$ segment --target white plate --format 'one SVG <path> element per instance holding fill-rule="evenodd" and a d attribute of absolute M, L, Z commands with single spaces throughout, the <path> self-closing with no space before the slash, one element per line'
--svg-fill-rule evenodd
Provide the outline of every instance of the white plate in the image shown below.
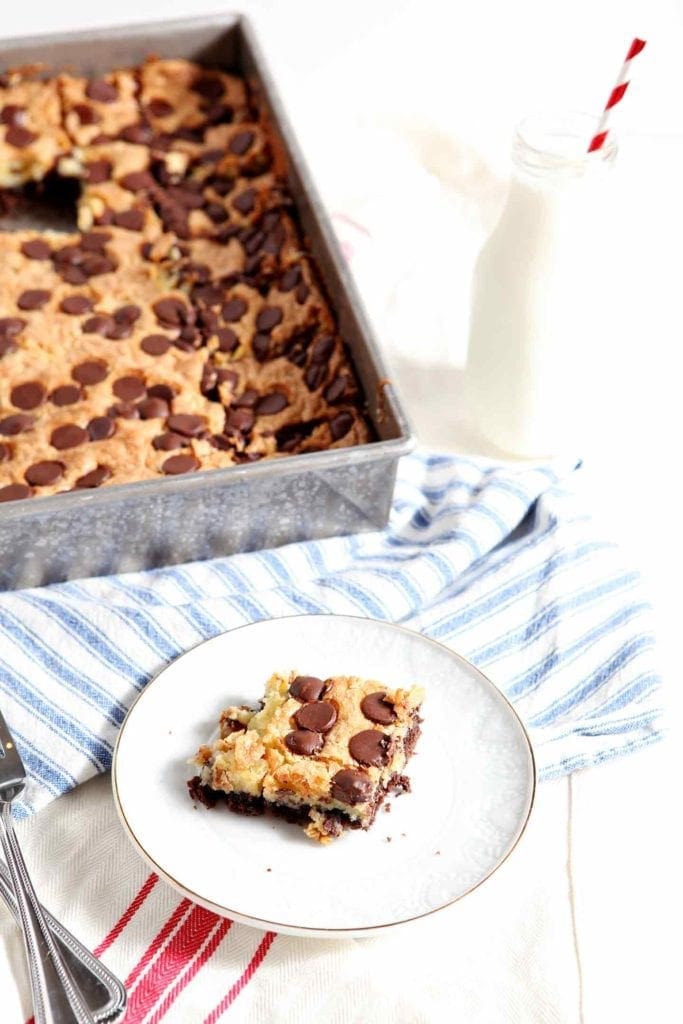
<path fill-rule="evenodd" d="M 403 628 L 369 619 L 321 615 L 266 620 L 227 632 L 197 646 L 166 667 L 142 692 L 123 723 L 114 754 L 113 787 L 120 818 L 137 848 L 157 872 L 184 895 L 218 913 L 244 923 L 281 932 L 329 937 L 369 934 L 419 918 L 453 903 L 489 877 L 515 847 L 529 818 L 535 786 L 534 762 L 528 738 L 514 710 L 493 684 L 473 666 L 442 645 Z M 408 768 L 413 791 L 391 801 L 391 814 L 381 809 L 370 832 L 350 831 L 326 847 L 307 839 L 300 828 L 270 816 L 242 818 L 220 804 L 211 810 L 192 804 L 185 785 L 193 773 L 186 760 L 216 732 L 219 713 L 229 703 L 257 703 L 273 670 L 292 670 L 321 677 L 344 673 L 377 679 L 391 688 L 419 683 L 426 689 L 423 732 Z"/>

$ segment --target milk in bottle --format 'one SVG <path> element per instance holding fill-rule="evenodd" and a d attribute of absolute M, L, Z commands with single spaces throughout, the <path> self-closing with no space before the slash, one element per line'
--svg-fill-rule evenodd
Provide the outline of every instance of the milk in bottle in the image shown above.
<path fill-rule="evenodd" d="M 605 280 L 603 258 L 606 171 L 616 156 L 616 145 L 611 133 L 602 149 L 590 154 L 585 152 L 596 121 L 585 114 L 530 117 L 518 127 L 513 145 L 513 171 L 507 202 L 500 220 L 481 252 L 474 272 L 469 347 L 465 382 L 470 414 L 483 436 L 502 452 L 523 457 L 543 457 L 558 454 L 575 454 L 582 435 L 590 348 L 595 345 L 601 281 Z"/>

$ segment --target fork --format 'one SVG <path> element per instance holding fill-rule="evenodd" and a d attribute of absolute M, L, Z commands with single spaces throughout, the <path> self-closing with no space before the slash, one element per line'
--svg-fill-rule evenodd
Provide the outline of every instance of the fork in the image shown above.
<path fill-rule="evenodd" d="M 119 979 L 78 940 L 62 923 L 52 916 L 44 906 L 43 913 L 69 970 L 88 1003 L 94 1018 L 98 1024 L 103 1024 L 120 1019 L 126 1004 L 126 991 Z M 9 872 L 6 867 L 4 861 L 0 858 L 0 894 L 19 925 L 21 920 Z"/>
<path fill-rule="evenodd" d="M 64 962 L 50 931 L 27 870 L 14 829 L 11 812 L 12 801 L 24 790 L 26 774 L 24 767 L 4 718 L 0 712 L 0 841 L 11 877 L 21 921 L 34 1010 L 35 1024 L 95 1024 L 94 1019 L 81 992 Z"/>

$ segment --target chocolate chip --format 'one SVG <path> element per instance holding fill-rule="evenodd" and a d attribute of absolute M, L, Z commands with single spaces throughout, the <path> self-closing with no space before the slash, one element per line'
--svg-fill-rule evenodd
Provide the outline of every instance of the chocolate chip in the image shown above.
<path fill-rule="evenodd" d="M 115 433 L 115 424 L 112 418 L 108 416 L 99 416 L 92 419 L 87 425 L 87 429 L 90 440 L 94 442 L 110 438 Z"/>
<path fill-rule="evenodd" d="M 26 431 L 32 428 L 35 422 L 33 417 L 23 413 L 18 413 L 6 417 L 0 420 L 0 435 L 13 436 Z"/>
<path fill-rule="evenodd" d="M 290 685 L 289 690 L 289 695 L 295 699 L 304 703 L 319 700 L 325 689 L 325 682 L 317 677 L 309 676 L 297 676 Z"/>
<path fill-rule="evenodd" d="M 189 437 L 196 437 L 203 433 L 206 428 L 205 419 L 201 416 L 189 414 L 177 413 L 168 417 L 168 426 L 171 431 Z"/>
<path fill-rule="evenodd" d="M 291 752 L 297 755 L 308 756 L 318 753 L 322 748 L 324 744 L 324 737 L 319 733 L 310 731 L 306 729 L 298 729 L 287 734 L 284 739 L 284 743 Z"/>
<path fill-rule="evenodd" d="M 12 452 L 10 446 L 4 443 L 0 443 L 0 463 L 7 461 L 11 458 Z"/>
<path fill-rule="evenodd" d="M 221 312 L 224 320 L 230 322 L 234 322 L 240 320 L 247 310 L 247 304 L 242 298 L 235 298 L 223 305 Z"/>
<path fill-rule="evenodd" d="M 238 376 L 236 372 L 227 368 L 217 368 L 217 380 L 218 384 L 225 383 L 230 383 L 231 388 L 235 388 L 238 382 Z"/>
<path fill-rule="evenodd" d="M 139 377 L 133 376 L 125 376 L 115 381 L 112 387 L 113 393 L 120 399 L 125 402 L 136 401 L 146 395 L 146 388 L 144 383 Z"/>
<path fill-rule="evenodd" d="M 210 178 L 210 184 L 216 193 L 223 198 L 231 191 L 234 183 L 234 179 L 224 176 L 217 176 Z M 223 150 L 216 150 L 215 153 L 217 154 L 216 159 L 220 159 L 223 155 Z M 209 155 L 206 153 L 205 157 Z"/>
<path fill-rule="evenodd" d="M 4 502 L 28 498 L 32 494 L 31 489 L 27 485 L 14 483 L 0 488 L 0 502 Z"/>
<path fill-rule="evenodd" d="M 148 387 L 147 392 L 148 397 L 160 398 L 169 403 L 171 403 L 176 394 L 168 384 L 156 384 Z"/>
<path fill-rule="evenodd" d="M 314 363 L 306 370 L 305 377 L 305 381 L 307 386 L 310 391 L 314 391 L 321 387 L 327 375 L 327 366 L 323 363 Z"/>
<path fill-rule="evenodd" d="M 193 296 L 194 300 L 208 306 L 215 306 L 221 303 L 223 296 L 223 289 L 213 285 L 208 285 L 195 288 L 193 291 Z M 214 325 L 217 321 L 216 315 L 213 311 L 206 309 L 201 309 L 199 316 L 200 322 L 208 326 Z"/>
<path fill-rule="evenodd" d="M 81 237 L 80 248 L 88 252 L 104 253 L 108 242 L 110 241 L 112 236 L 109 232 L 92 231 L 88 232 L 84 232 Z"/>
<path fill-rule="evenodd" d="M 115 323 L 112 317 L 102 314 L 97 314 L 87 320 L 82 324 L 82 331 L 86 333 L 98 333 L 108 338 L 110 332 L 116 327 Z"/>
<path fill-rule="evenodd" d="M 138 320 L 142 313 L 140 307 L 134 304 L 129 304 L 119 307 L 113 314 L 114 319 L 117 323 L 132 324 Z"/>
<path fill-rule="evenodd" d="M 112 174 L 113 166 L 110 161 L 103 159 L 86 163 L 85 170 L 85 178 L 88 183 L 93 184 L 97 184 L 109 180 Z"/>
<path fill-rule="evenodd" d="M 74 385 L 63 385 L 54 389 L 49 396 L 52 403 L 58 406 L 67 406 L 80 401 L 82 394 L 80 389 Z"/>
<path fill-rule="evenodd" d="M 130 172 L 119 179 L 120 186 L 129 191 L 136 192 L 144 189 L 148 189 L 154 186 L 154 180 L 151 174 L 147 171 L 140 171 L 136 172 Z"/>
<path fill-rule="evenodd" d="M 228 214 L 223 206 L 216 202 L 210 202 L 205 207 L 204 211 L 213 223 L 218 224 L 224 223 L 228 218 Z"/>
<path fill-rule="evenodd" d="M 349 412 L 343 411 L 333 418 L 330 422 L 330 431 L 334 441 L 339 440 L 348 434 L 353 424 L 353 417 Z"/>
<path fill-rule="evenodd" d="M 240 156 L 245 154 L 254 142 L 255 136 L 254 132 L 248 130 L 237 133 L 231 140 L 228 147 L 231 153 Z"/>
<path fill-rule="evenodd" d="M 264 231 L 260 230 L 256 230 L 248 233 L 243 240 L 243 244 L 247 254 L 254 255 L 261 247 L 265 241 L 266 236 Z"/>
<path fill-rule="evenodd" d="M 269 332 L 282 321 L 283 313 L 280 307 L 274 306 L 266 306 L 259 314 L 256 320 L 256 325 L 259 331 Z"/>
<path fill-rule="evenodd" d="M 281 277 L 278 287 L 281 292 L 288 292 L 294 289 L 301 279 L 302 272 L 300 266 L 294 266 L 287 269 Z"/>
<path fill-rule="evenodd" d="M 0 358 L 16 350 L 18 345 L 10 338 L 0 335 Z"/>
<path fill-rule="evenodd" d="M 144 212 L 138 209 L 131 209 L 126 211 L 114 212 L 114 222 L 115 225 L 124 229 L 134 231 L 141 231 L 144 225 Z"/>
<path fill-rule="evenodd" d="M 232 451 L 234 447 L 234 444 L 229 437 L 224 434 L 209 435 L 208 442 L 215 448 L 222 451 Z"/>
<path fill-rule="evenodd" d="M 147 398 L 139 403 L 140 416 L 144 420 L 156 418 L 165 418 L 169 412 L 168 404 L 162 399 L 158 398 Z"/>
<path fill-rule="evenodd" d="M 85 253 L 80 245 L 72 244 L 68 244 L 54 251 L 52 255 L 52 259 L 57 266 L 77 264 L 81 263 L 85 257 Z"/>
<path fill-rule="evenodd" d="M 259 394 L 255 389 L 251 388 L 244 391 L 242 394 L 235 398 L 234 405 L 236 407 L 240 407 L 253 408 L 256 404 L 259 398 Z"/>
<path fill-rule="evenodd" d="M 337 711 L 334 705 L 328 701 L 322 700 L 317 700 L 305 704 L 294 714 L 294 719 L 298 727 L 302 729 L 308 729 L 315 732 L 327 732 L 332 728 L 337 719 Z"/>
<path fill-rule="evenodd" d="M 161 356 L 169 349 L 171 342 L 166 336 L 159 334 L 149 335 L 142 339 L 140 346 L 143 351 L 152 356 Z"/>
<path fill-rule="evenodd" d="M 268 359 L 270 347 L 270 335 L 259 333 L 254 336 L 252 343 L 252 350 L 255 357 L 259 362 L 264 362 Z"/>
<path fill-rule="evenodd" d="M 335 378 L 326 389 L 324 393 L 324 398 L 328 403 L 333 404 L 343 397 L 348 382 L 348 378 L 342 375 Z"/>
<path fill-rule="evenodd" d="M 286 396 L 281 392 L 276 391 L 261 397 L 256 404 L 255 409 L 257 415 L 273 415 L 281 411 L 288 406 L 288 402 Z"/>
<path fill-rule="evenodd" d="M 215 389 L 217 382 L 217 368 L 208 363 L 203 366 L 200 388 L 203 395 L 208 395 Z"/>
<path fill-rule="evenodd" d="M 150 100 L 147 105 L 147 111 L 153 116 L 159 118 L 163 118 L 168 116 L 174 112 L 174 107 L 166 100 L 159 97 L 155 97 Z"/>
<path fill-rule="evenodd" d="M 312 345 L 310 350 L 312 363 L 327 363 L 334 349 L 334 338 L 328 334 L 317 339 Z"/>
<path fill-rule="evenodd" d="M 17 148 L 25 148 L 37 139 L 37 134 L 19 125 L 13 124 L 7 128 L 5 136 L 5 141 L 9 144 Z"/>
<path fill-rule="evenodd" d="M 87 297 L 83 295 L 72 295 L 64 298 L 61 302 L 59 307 L 62 312 L 71 315 L 80 315 L 91 310 L 93 306 L 92 301 Z"/>
<path fill-rule="evenodd" d="M 297 286 L 295 294 L 297 302 L 300 305 L 304 303 L 308 297 L 310 293 L 310 289 L 306 283 L 302 282 Z"/>
<path fill-rule="evenodd" d="M 392 704 L 386 698 L 386 693 L 380 691 L 369 694 L 362 699 L 360 706 L 363 715 L 371 721 L 384 725 L 389 725 L 396 721 L 396 713 Z"/>
<path fill-rule="evenodd" d="M 52 253 L 51 247 L 48 243 L 41 239 L 36 238 L 24 242 L 21 246 L 21 251 L 27 258 L 37 260 L 46 260 L 50 258 Z"/>
<path fill-rule="evenodd" d="M 100 253 L 93 253 L 85 258 L 80 268 L 87 277 L 97 276 L 115 271 L 118 265 L 111 259 L 105 255 Z"/>
<path fill-rule="evenodd" d="M 348 745 L 351 756 L 360 763 L 366 766 L 380 767 L 386 765 L 390 758 L 391 738 L 377 729 L 368 729 L 354 735 L 350 740 Z"/>
<path fill-rule="evenodd" d="M 123 128 L 120 133 L 120 138 L 128 142 L 139 145 L 148 145 L 154 137 L 154 133 L 151 127 L 147 124 L 143 122 L 139 122 L 132 125 L 129 125 Z"/>
<path fill-rule="evenodd" d="M 0 319 L 0 340 L 9 340 L 19 335 L 26 325 L 27 321 L 21 318 L 15 317 L 4 317 Z"/>
<path fill-rule="evenodd" d="M 160 208 L 160 213 L 163 224 L 166 231 L 174 233 L 177 237 L 185 239 L 190 238 L 189 223 L 187 217 L 187 212 L 177 204 L 166 201 Z"/>
<path fill-rule="evenodd" d="M 253 188 L 248 188 L 233 198 L 232 205 L 241 213 L 245 215 L 249 214 L 254 209 L 256 196 L 256 190 Z"/>
<path fill-rule="evenodd" d="M 206 120 L 209 124 L 230 123 L 234 120 L 234 109 L 230 105 L 220 102 L 216 102 L 202 108 Z"/>
<path fill-rule="evenodd" d="M 199 462 L 192 454 L 180 454 L 171 457 L 165 460 L 161 468 L 164 473 L 168 475 L 176 475 L 199 469 Z"/>
<path fill-rule="evenodd" d="M 89 81 L 85 91 L 88 98 L 94 101 L 104 103 L 112 103 L 118 99 L 118 93 L 116 87 L 104 79 L 94 79 Z"/>
<path fill-rule="evenodd" d="M 196 342 L 199 338 L 199 334 L 196 328 L 190 325 L 187 325 L 182 328 L 179 336 L 181 340 L 186 341 L 192 344 Z"/>
<path fill-rule="evenodd" d="M 227 418 L 227 423 L 229 427 L 242 433 L 247 433 L 252 429 L 255 419 L 254 413 L 249 408 L 232 408 L 228 411 Z"/>
<path fill-rule="evenodd" d="M 11 392 L 10 398 L 12 405 L 23 410 L 29 410 L 34 408 L 41 404 L 45 396 L 45 388 L 38 382 L 33 381 L 21 384 L 14 387 Z"/>
<path fill-rule="evenodd" d="M 99 383 L 107 377 L 108 373 L 108 369 L 106 363 L 96 360 L 89 360 L 76 365 L 72 370 L 71 375 L 74 380 L 83 385 L 91 385 Z"/>
<path fill-rule="evenodd" d="M 98 465 L 96 468 L 78 478 L 75 482 L 75 488 L 80 489 L 90 489 L 98 487 L 107 480 L 111 478 L 112 474 L 111 470 L 106 465 Z"/>
<path fill-rule="evenodd" d="M 74 106 L 73 109 L 82 125 L 92 125 L 98 123 L 100 119 L 99 115 L 92 106 L 84 103 L 79 103 Z"/>
<path fill-rule="evenodd" d="M 65 468 L 64 464 L 58 461 L 41 461 L 28 467 L 24 475 L 27 482 L 34 486 L 47 486 L 52 484 L 63 475 Z"/>
<path fill-rule="evenodd" d="M 199 285 L 206 284 L 207 281 L 211 281 L 211 268 L 205 263 L 199 263 L 195 260 L 188 260 L 183 266 L 183 274 L 196 281 Z"/>
<path fill-rule="evenodd" d="M 333 776 L 330 787 L 330 794 L 331 798 L 345 804 L 353 805 L 367 801 L 370 797 L 374 788 L 371 780 L 364 772 L 354 769 L 342 769 Z"/>
<path fill-rule="evenodd" d="M 230 328 L 220 328 L 215 332 L 218 342 L 218 347 L 220 351 L 229 353 L 235 350 L 239 344 L 239 340 L 235 332 Z"/>
<path fill-rule="evenodd" d="M 169 451 L 184 447 L 189 444 L 189 440 L 176 433 L 167 432 L 154 438 L 152 442 L 153 447 L 157 450 Z"/>
<path fill-rule="evenodd" d="M 152 306 L 158 321 L 165 327 L 179 327 L 188 322 L 189 319 L 187 306 L 178 298 L 171 297 L 158 300 Z"/>
<path fill-rule="evenodd" d="M 216 100 L 221 98 L 224 94 L 224 86 L 222 81 L 216 76 L 203 75 L 193 83 L 192 89 L 204 98 L 208 100 Z"/>
<path fill-rule="evenodd" d="M 45 305 L 49 300 L 52 294 L 50 290 L 34 289 L 23 291 L 18 297 L 17 304 L 19 308 L 26 311 L 30 311 L 38 309 Z"/>
<path fill-rule="evenodd" d="M 271 255 L 276 255 L 279 253 L 285 238 L 285 231 L 279 224 L 275 229 L 269 232 L 264 240 L 262 247 L 264 252 Z"/>
<path fill-rule="evenodd" d="M 122 401 L 114 404 L 107 409 L 107 415 L 113 417 L 118 417 L 126 419 L 139 419 L 139 410 L 137 406 L 131 402 Z"/>
<path fill-rule="evenodd" d="M 74 423 L 63 425 L 57 428 L 52 432 L 50 440 L 52 446 L 60 450 L 72 448 L 85 443 L 88 439 L 87 431 Z"/>
<path fill-rule="evenodd" d="M 204 204 L 204 199 L 202 195 L 184 187 L 176 186 L 170 186 L 167 191 L 172 200 L 177 203 L 186 210 L 200 209 Z"/>
<path fill-rule="evenodd" d="M 75 285 L 80 285 L 86 283 L 88 279 L 87 274 L 78 266 L 69 265 L 64 268 L 58 268 L 63 280 L 67 283 Z"/>
<path fill-rule="evenodd" d="M 133 326 L 129 323 L 114 322 L 113 327 L 107 332 L 106 337 L 112 340 L 121 340 L 130 337 L 133 332 Z"/>
<path fill-rule="evenodd" d="M 26 107 L 15 104 L 8 104 L 4 106 L 0 112 L 0 123 L 8 125 L 16 124 L 21 125 L 25 119 Z"/>

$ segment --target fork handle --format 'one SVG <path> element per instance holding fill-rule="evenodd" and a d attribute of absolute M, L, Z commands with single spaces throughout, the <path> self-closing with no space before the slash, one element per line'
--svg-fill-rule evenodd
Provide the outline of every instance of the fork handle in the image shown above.
<path fill-rule="evenodd" d="M 28 873 L 13 826 L 10 802 L 0 804 L 0 841 L 11 876 L 21 921 L 34 1010 L 35 1024 L 94 1024 L 94 1019 L 62 958 L 50 932 Z"/>

